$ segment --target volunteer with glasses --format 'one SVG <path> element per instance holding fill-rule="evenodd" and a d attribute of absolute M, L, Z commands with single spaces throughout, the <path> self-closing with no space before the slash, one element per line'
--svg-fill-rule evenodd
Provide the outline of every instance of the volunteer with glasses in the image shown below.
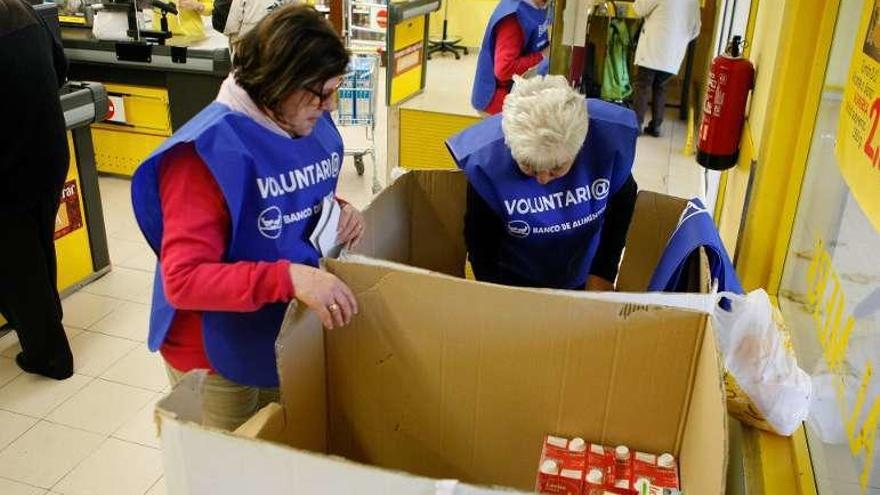
<path fill-rule="evenodd" d="M 613 290 L 627 229 L 634 209 L 637 187 L 631 174 L 638 131 L 635 115 L 631 110 L 598 100 L 588 100 L 571 88 L 561 75 L 518 80 L 505 101 L 502 114 L 484 120 L 448 139 L 447 145 L 454 159 L 468 179 L 465 237 L 470 262 L 477 280 L 508 285 L 577 290 Z"/>
<path fill-rule="evenodd" d="M 296 299 L 316 312 L 327 329 L 347 324 L 359 309 L 351 290 L 335 276 L 318 268 L 320 254 L 308 240 L 319 219 L 323 199 L 334 196 L 343 156 L 343 142 L 328 112 L 334 110 L 334 95 L 349 62 L 349 55 L 338 35 L 314 8 L 304 6 L 280 7 L 238 40 L 232 74 L 223 82 L 216 100 L 178 131 L 141 165 L 133 178 L 132 195 L 136 219 L 158 257 L 148 345 L 163 354 L 173 383 L 189 370 L 201 368 L 211 370 L 203 387 L 203 423 L 220 428 L 234 429 L 270 400 L 277 400 L 278 377 L 273 347 L 289 300 Z M 337 241 L 351 245 L 357 244 L 364 231 L 363 217 L 353 206 L 343 203 Z"/>
<path fill-rule="evenodd" d="M 494 115 L 500 112 L 505 98 L 510 91 L 514 76 L 534 72 L 541 74 L 547 74 L 550 48 L 548 34 L 549 21 L 548 8 L 549 0 L 501 0 L 489 20 L 479 54 L 471 98 L 472 106 L 483 114 Z"/>

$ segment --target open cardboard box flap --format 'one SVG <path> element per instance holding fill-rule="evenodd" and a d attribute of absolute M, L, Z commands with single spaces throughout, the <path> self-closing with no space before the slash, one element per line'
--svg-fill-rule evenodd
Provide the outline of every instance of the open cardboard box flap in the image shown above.
<path fill-rule="evenodd" d="M 670 452 L 679 457 L 683 489 L 696 494 L 723 493 L 726 459 L 726 418 L 719 360 L 705 313 L 679 307 L 680 296 L 656 294 L 599 294 L 511 288 L 463 280 L 464 248 L 461 238 L 465 183 L 457 172 L 409 173 L 381 194 L 366 212 L 369 227 L 361 254 L 327 262 L 327 268 L 348 283 L 357 296 L 362 311 L 350 326 L 325 333 L 313 314 L 291 306 L 277 343 L 283 407 L 271 406 L 257 414 L 234 435 L 202 428 L 178 412 L 193 392 L 181 386 L 159 405 L 169 493 L 278 493 L 290 491 L 340 493 L 456 493 L 494 492 L 463 485 L 453 489 L 435 480 L 453 478 L 477 485 L 532 490 L 543 434 L 554 433 L 657 453 Z M 665 197 L 641 194 L 620 277 L 647 281 L 648 276 L 623 272 L 648 266 L 629 261 L 642 248 L 658 258 L 668 235 L 680 214 Z M 644 220 L 653 217 L 650 233 L 637 232 Z M 659 247 L 643 246 L 639 242 L 662 243 Z"/>

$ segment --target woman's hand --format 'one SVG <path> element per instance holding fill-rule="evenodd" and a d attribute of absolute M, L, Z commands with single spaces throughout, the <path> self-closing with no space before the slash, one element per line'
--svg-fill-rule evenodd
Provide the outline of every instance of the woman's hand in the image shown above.
<path fill-rule="evenodd" d="M 317 313 L 323 324 L 327 329 L 344 326 L 350 323 L 352 317 L 358 313 L 357 301 L 349 288 L 335 276 L 323 270 L 300 264 L 291 264 L 289 270 L 295 293 L 295 297 Z"/>
<path fill-rule="evenodd" d="M 360 243 L 365 229 L 365 222 L 363 214 L 356 208 L 347 203 L 343 205 L 338 227 L 337 242 L 341 244 L 345 244 L 346 248 L 351 249 L 355 248 Z"/>
<path fill-rule="evenodd" d="M 586 291 L 604 291 L 609 292 L 614 291 L 614 286 L 613 282 L 607 280 L 601 277 L 594 275 L 589 275 L 586 286 Z"/>
<path fill-rule="evenodd" d="M 201 14 L 205 9 L 204 5 L 200 1 L 196 0 L 180 0 L 179 5 L 181 9 L 186 10 L 195 11 Z"/>

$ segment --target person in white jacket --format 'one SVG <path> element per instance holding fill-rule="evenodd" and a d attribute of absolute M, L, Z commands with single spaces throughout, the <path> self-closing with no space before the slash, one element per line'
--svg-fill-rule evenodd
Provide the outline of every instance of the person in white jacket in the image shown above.
<path fill-rule="evenodd" d="M 229 9 L 223 32 L 229 39 L 230 51 L 234 53 L 234 45 L 235 41 L 253 28 L 261 20 L 274 10 L 280 7 L 292 4 L 303 4 L 304 0 L 232 0 Z"/>
<path fill-rule="evenodd" d="M 634 81 L 634 92 L 633 103 L 640 129 L 644 124 L 650 95 L 653 91 L 652 112 L 652 119 L 642 132 L 656 137 L 660 137 L 665 107 L 665 88 L 670 78 L 678 73 L 689 43 L 699 35 L 701 26 L 700 0 L 635 0 L 633 8 L 638 16 L 644 19 L 642 30 L 636 51 L 635 60 L 637 71 Z"/>

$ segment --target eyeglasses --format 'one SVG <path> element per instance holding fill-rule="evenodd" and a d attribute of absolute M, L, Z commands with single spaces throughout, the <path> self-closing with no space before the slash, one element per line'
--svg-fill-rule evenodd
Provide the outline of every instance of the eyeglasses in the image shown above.
<path fill-rule="evenodd" d="M 318 108 L 323 108 L 328 100 L 334 96 L 344 82 L 341 78 L 338 83 L 326 94 L 322 92 L 309 87 L 303 88 L 315 96 L 319 98 Z"/>

